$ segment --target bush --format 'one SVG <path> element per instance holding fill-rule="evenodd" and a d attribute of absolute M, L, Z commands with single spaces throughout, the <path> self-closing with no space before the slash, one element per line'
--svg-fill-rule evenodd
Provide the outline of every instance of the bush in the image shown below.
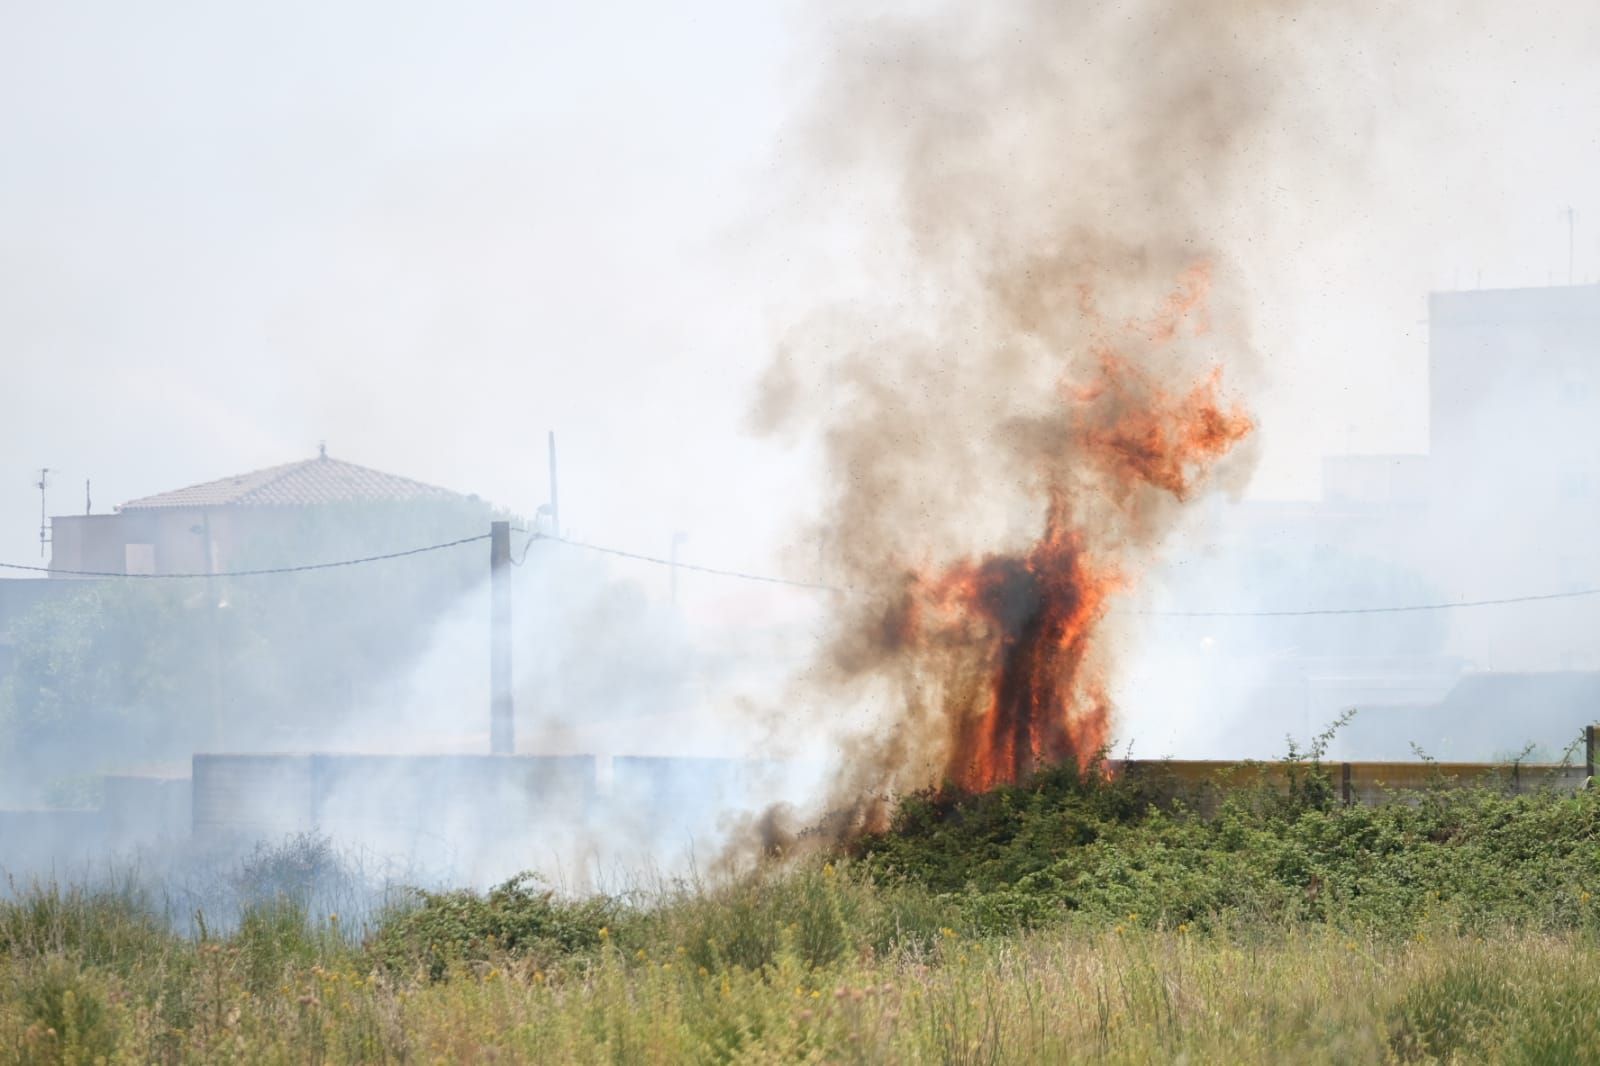
<path fill-rule="evenodd" d="M 791 950 L 804 966 L 821 967 L 849 954 L 885 954 L 896 949 L 930 945 L 940 938 L 942 930 L 961 924 L 959 908 L 911 881 L 876 880 L 846 862 L 811 862 L 796 868 L 769 868 L 717 887 L 696 886 L 658 908 L 656 939 L 683 949 L 691 963 L 715 971 L 731 966 L 754 972 L 772 965 L 783 950 Z"/>
<path fill-rule="evenodd" d="M 491 890 L 486 896 L 464 890 L 448 892 L 416 891 L 412 906 L 398 908 L 382 921 L 368 948 L 376 960 L 388 969 L 423 968 L 434 980 L 443 976 L 451 963 L 487 959 L 498 953 L 556 955 L 597 950 L 608 927 L 616 924 L 620 911 L 618 903 L 603 896 L 577 901 L 558 900 L 552 891 L 539 889 L 534 875 L 525 873 Z"/>
<path fill-rule="evenodd" d="M 288 900 L 309 913 L 317 903 L 350 898 L 357 893 L 356 880 L 329 839 L 321 834 L 300 832 L 275 843 L 258 843 L 250 854 L 243 859 L 231 879 L 239 900 L 246 906 Z"/>
<path fill-rule="evenodd" d="M 1227 794 L 1213 815 L 1202 816 L 1150 785 L 1064 771 L 1045 773 L 1026 784 L 975 796 L 944 789 L 904 801 L 889 831 L 857 842 L 853 849 L 868 877 L 905 880 L 959 903 L 969 923 L 996 934 L 1069 918 L 1110 925 L 1134 914 L 1160 925 L 1331 923 L 1339 927 L 1406 935 L 1425 921 L 1444 919 L 1468 933 L 1507 924 L 1539 930 L 1595 928 L 1600 919 L 1591 891 L 1600 881 L 1600 800 L 1597 793 L 1508 795 L 1492 790 L 1434 790 L 1375 807 L 1333 805 L 1310 773 L 1286 796 L 1263 786 Z"/>

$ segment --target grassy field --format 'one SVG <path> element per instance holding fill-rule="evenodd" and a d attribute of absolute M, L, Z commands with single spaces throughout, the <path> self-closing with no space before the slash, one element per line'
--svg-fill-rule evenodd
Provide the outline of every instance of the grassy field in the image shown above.
<path fill-rule="evenodd" d="M 22 889 L 0 907 L 0 1062 L 1152 1062 L 1600 1062 L 1600 797 L 1433 790 L 1378 809 L 1334 805 L 1313 779 L 1289 795 L 1243 792 L 1206 819 L 1128 784 L 1057 774 L 981 797 L 937 793 L 907 801 L 890 833 L 715 885 L 669 885 L 624 898 L 559 899 L 526 877 L 487 893 L 422 893 L 352 930 L 349 918 L 310 912 L 291 884 L 253 902 L 225 934 L 183 934 L 137 890 Z"/>

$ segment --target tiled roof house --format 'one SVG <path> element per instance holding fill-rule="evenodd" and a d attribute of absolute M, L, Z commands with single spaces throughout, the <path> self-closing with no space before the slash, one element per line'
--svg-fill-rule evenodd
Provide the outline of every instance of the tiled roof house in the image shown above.
<path fill-rule="evenodd" d="M 337 504 L 446 502 L 475 499 L 436 486 L 329 457 L 324 449 L 317 457 L 253 471 L 131 500 L 110 514 L 61 516 L 52 519 L 52 575 L 76 576 L 73 572 L 118 573 L 199 573 L 226 568 L 235 548 L 249 537 L 290 528 L 305 509 Z"/>
<path fill-rule="evenodd" d="M 171 509 L 277 506 L 311 506 L 330 503 L 443 499 L 460 499 L 460 495 L 445 489 L 329 457 L 325 453 L 316 458 L 280 465 L 128 501 L 116 509 L 120 512 Z"/>

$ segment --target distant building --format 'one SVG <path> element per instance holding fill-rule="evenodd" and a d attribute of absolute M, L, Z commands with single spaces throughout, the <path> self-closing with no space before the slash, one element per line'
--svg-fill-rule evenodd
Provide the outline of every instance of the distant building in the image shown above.
<path fill-rule="evenodd" d="M 1516 474 L 1515 488 L 1523 489 L 1526 477 L 1561 494 L 1580 483 L 1592 495 L 1594 478 L 1573 478 L 1572 474 L 1592 472 L 1600 455 L 1600 422 L 1595 416 L 1600 387 L 1600 284 L 1536 288 L 1433 293 L 1429 302 L 1430 413 L 1431 457 L 1445 479 L 1469 478 L 1484 463 L 1492 474 Z"/>
<path fill-rule="evenodd" d="M 1254 514 L 1249 542 L 1332 544 L 1351 554 L 1415 574 L 1425 601 L 1457 601 L 1571 592 L 1600 585 L 1600 289 L 1600 284 L 1576 286 L 1433 293 L 1429 301 L 1429 452 L 1425 455 L 1330 456 L 1324 460 L 1322 500 L 1311 506 L 1246 504 Z M 1479 670 L 1547 670 L 1600 669 L 1600 643 L 1594 638 L 1598 599 L 1573 599 L 1523 607 L 1448 613 L 1443 643 Z"/>
<path fill-rule="evenodd" d="M 1358 714 L 1333 741 L 1332 754 L 1341 759 L 1404 760 L 1416 757 L 1412 744 L 1425 755 L 1443 761 L 1488 761 L 1517 758 L 1531 744 L 1530 761 L 1558 761 L 1566 753 L 1582 765 L 1584 753 L 1580 744 L 1584 727 L 1600 720 L 1600 672 L 1586 671 L 1553 672 L 1467 673 L 1439 700 L 1414 704 L 1395 701 L 1367 709 L 1358 706 Z"/>
<path fill-rule="evenodd" d="M 1450 600 L 1567 592 L 1600 583 L 1600 398 L 1600 284 L 1543 288 L 1439 293 L 1430 297 L 1430 495 L 1428 524 L 1419 539 L 1428 551 L 1427 572 Z M 1452 613 L 1451 643 L 1484 670 L 1600 668 L 1600 647 L 1595 638 L 1597 600 L 1568 600 L 1530 606 Z"/>
<path fill-rule="evenodd" d="M 1401 454 L 1376 455 L 1338 455 L 1324 457 L 1322 476 L 1322 498 L 1325 503 L 1346 508 L 1366 506 L 1388 509 L 1417 509 L 1427 502 L 1430 490 L 1427 455 Z"/>
<path fill-rule="evenodd" d="M 73 571 L 124 574 L 203 573 L 228 569 L 244 545 L 293 536 L 308 509 L 330 505 L 471 502 L 477 498 L 328 457 L 325 451 L 318 457 L 224 478 L 129 501 L 110 514 L 58 516 L 51 519 L 51 575 L 68 576 Z"/>
<path fill-rule="evenodd" d="M 1197 560 L 1182 599 L 1247 611 L 1314 609 L 1348 611 L 1567 593 L 1600 586 L 1600 345 L 1600 285 L 1434 293 L 1429 300 L 1429 451 L 1423 455 L 1344 455 L 1325 458 L 1320 500 L 1214 503 L 1214 554 Z M 1515 752 L 1531 740 L 1548 755 L 1582 722 L 1600 718 L 1600 596 L 1464 609 L 1208 620 L 1183 631 L 1194 644 L 1203 628 L 1207 656 L 1221 660 L 1219 686 L 1233 685 L 1217 712 L 1239 718 L 1230 738 L 1275 737 L 1286 728 L 1313 734 L 1347 708 L 1361 709 L 1348 734 L 1351 757 L 1406 757 L 1412 740 L 1442 758 L 1486 758 Z"/>

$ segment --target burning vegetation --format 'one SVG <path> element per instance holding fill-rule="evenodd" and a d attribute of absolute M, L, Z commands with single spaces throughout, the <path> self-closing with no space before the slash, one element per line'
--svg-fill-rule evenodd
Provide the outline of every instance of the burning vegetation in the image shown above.
<path fill-rule="evenodd" d="M 1098 374 L 1085 385 L 1063 380 L 1058 389 L 1065 462 L 1045 465 L 1041 490 L 1046 499 L 1043 534 L 1026 551 L 959 560 L 936 573 L 910 572 L 883 628 L 892 654 L 909 660 L 912 672 L 936 684 L 947 742 L 944 778 L 974 792 L 1023 779 L 1037 767 L 1075 761 L 1082 767 L 1110 740 L 1110 703 L 1103 674 L 1094 657 L 1096 632 L 1111 597 L 1131 579 L 1127 563 L 1109 544 L 1094 548 L 1084 526 L 1084 473 L 1097 474 L 1093 489 L 1120 507 L 1140 506 L 1148 489 L 1185 501 L 1213 464 L 1252 430 L 1249 416 L 1219 399 L 1220 370 L 1213 370 L 1181 395 L 1169 394 L 1130 364 L 1109 338 L 1097 342 Z M 1145 334 L 1169 344 L 1185 323 L 1197 334 L 1205 333 L 1202 283 L 1176 292 Z"/>
<path fill-rule="evenodd" d="M 1115 610 L 1149 570 L 1200 494 L 1241 490 L 1253 466 L 1254 424 L 1238 396 L 1259 378 L 1248 313 L 1250 272 L 1273 242 L 1258 227 L 1263 158 L 1297 160 L 1291 87 L 1305 42 L 1292 5 L 1227 4 L 1228 14 L 1139 4 L 1113 14 L 1091 4 L 1009 0 L 848 27 L 832 44 L 817 104 L 794 138 L 812 164 L 801 181 L 842 193 L 824 209 L 862 238 L 818 283 L 843 295 L 810 308 L 784 336 L 755 408 L 757 428 L 818 440 L 831 486 L 805 549 L 822 554 L 830 583 L 845 586 L 824 650 L 792 696 L 826 724 L 840 770 L 828 802 L 836 832 L 881 826 L 891 796 L 943 782 L 981 791 L 1060 763 L 1087 764 L 1111 739 L 1116 653 L 1132 621 Z M 1249 248 L 1249 265 L 1225 249 Z"/>

